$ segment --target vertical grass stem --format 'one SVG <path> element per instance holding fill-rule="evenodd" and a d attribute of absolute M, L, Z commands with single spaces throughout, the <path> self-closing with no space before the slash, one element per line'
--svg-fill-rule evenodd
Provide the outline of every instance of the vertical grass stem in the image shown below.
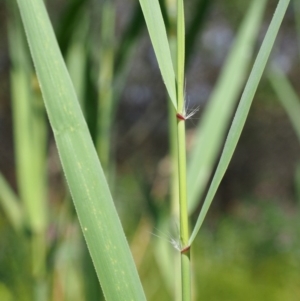
<path fill-rule="evenodd" d="M 191 300 L 191 286 L 190 263 L 190 252 L 188 246 L 189 233 L 188 224 L 186 177 L 186 154 L 185 131 L 185 124 L 184 120 L 178 119 L 178 160 L 179 182 L 179 192 L 180 214 L 180 230 L 181 246 L 185 251 L 181 253 L 181 266 L 182 300 L 187 301 Z M 178 0 L 177 3 L 177 78 L 177 103 L 178 113 L 184 116 L 185 112 L 184 103 L 184 70 L 185 48 L 185 37 L 184 14 L 183 0 Z"/>
<path fill-rule="evenodd" d="M 191 300 L 191 287 L 190 264 L 190 250 L 185 248 L 188 246 L 189 233 L 188 224 L 187 198 L 186 181 L 186 159 L 185 136 L 185 122 L 182 120 L 178 120 L 178 158 L 179 180 L 179 192 L 180 214 L 180 235 L 182 248 L 187 250 L 181 253 L 181 258 L 182 296 L 182 301 L 187 301 Z"/>

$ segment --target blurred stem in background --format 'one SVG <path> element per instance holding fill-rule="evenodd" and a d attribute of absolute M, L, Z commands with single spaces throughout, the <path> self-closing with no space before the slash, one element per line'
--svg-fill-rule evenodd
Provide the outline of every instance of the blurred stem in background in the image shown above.
<path fill-rule="evenodd" d="M 70 43 L 68 46 L 66 56 L 66 62 L 74 87 L 76 91 L 81 108 L 84 112 L 85 107 L 84 100 L 85 102 L 86 86 L 87 62 L 87 47 L 88 27 L 89 23 L 88 22 L 86 10 L 82 9 L 81 13 L 78 17 L 81 19 L 80 24 L 73 28 L 72 39 L 70 39 Z"/>
<path fill-rule="evenodd" d="M 101 35 L 100 40 L 100 61 L 98 87 L 98 122 L 96 146 L 98 154 L 104 170 L 108 179 L 110 179 L 110 171 L 111 155 L 112 151 L 111 146 L 112 123 L 115 117 L 112 115 L 113 105 L 113 75 L 114 59 L 115 15 L 115 9 L 112 1 L 104 1 L 102 5 L 101 14 L 101 26 L 100 31 Z"/>
<path fill-rule="evenodd" d="M 186 34 L 186 49 L 185 54 L 186 66 L 187 68 L 190 62 L 192 62 L 190 60 L 192 57 L 193 52 L 195 49 L 195 44 L 200 33 L 201 33 L 204 22 L 207 16 L 208 16 L 209 10 L 214 2 L 214 0 L 195 0 L 194 3 L 195 7 L 192 14 L 191 19 L 190 25 L 187 27 Z"/>
<path fill-rule="evenodd" d="M 300 61 L 300 1 L 298 0 L 294 0 L 293 2 L 295 14 L 296 31 L 297 33 L 298 49 L 299 59 Z"/>
<path fill-rule="evenodd" d="M 12 109 L 13 115 L 14 137 L 14 144 L 17 172 L 17 179 L 19 196 L 24 206 L 25 212 L 26 225 L 30 232 L 31 239 L 32 269 L 35 285 L 34 294 L 36 300 L 46 300 L 47 296 L 46 274 L 46 255 L 47 251 L 46 240 L 46 233 L 48 221 L 47 213 L 46 164 L 46 152 L 47 130 L 44 106 L 38 84 L 31 65 L 31 61 L 20 19 L 14 3 L 8 5 L 11 15 L 8 26 L 9 34 L 9 48 L 12 65 L 11 72 Z"/>
<path fill-rule="evenodd" d="M 300 112 L 300 98 L 296 91 L 293 87 L 286 74 L 278 67 L 273 67 L 269 70 L 268 77 L 271 85 L 276 95 L 278 100 L 284 109 L 289 118 L 291 123 L 300 143 L 300 118 L 299 120 Z M 296 198 L 300 203 L 300 163 L 299 161 L 295 168 L 295 190 Z"/>
<path fill-rule="evenodd" d="M 68 4 L 63 12 L 59 22 L 56 29 L 56 34 L 58 42 L 59 43 L 61 51 L 64 57 L 67 52 L 70 45 L 72 45 L 72 42 L 74 30 L 77 31 L 77 28 L 86 25 L 82 25 L 80 21 L 78 24 L 78 20 L 82 18 L 82 12 L 86 7 L 91 0 L 73 0 L 68 2 Z"/>
<path fill-rule="evenodd" d="M 9 184 L 1 173 L 0 174 L 0 202 L 5 214 L 12 226 L 15 231 L 19 233 L 23 230 L 24 222 L 24 214 L 23 209 L 21 205 L 21 203 L 18 197 L 12 189 Z"/>
<path fill-rule="evenodd" d="M 280 103 L 286 112 L 289 118 L 297 136 L 300 143 L 300 122 L 299 118 L 300 114 L 300 99 L 287 77 L 281 69 L 273 67 L 269 72 L 268 75 L 270 83 L 276 94 Z"/>
<path fill-rule="evenodd" d="M 296 30 L 298 43 L 298 47 L 299 63 L 300 65 L 300 1 L 296 0 L 293 1 L 295 12 Z M 296 195 L 298 202 L 298 206 L 300 209 L 300 162 L 298 162 L 296 169 L 296 174 L 295 178 L 296 186 Z"/>

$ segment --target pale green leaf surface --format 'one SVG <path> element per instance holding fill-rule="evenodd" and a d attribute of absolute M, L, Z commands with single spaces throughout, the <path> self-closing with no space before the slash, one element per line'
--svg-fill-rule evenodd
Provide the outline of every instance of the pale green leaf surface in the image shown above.
<path fill-rule="evenodd" d="M 198 205 L 198 200 L 200 200 L 204 191 L 223 142 L 224 136 L 241 90 L 246 78 L 255 43 L 259 30 L 264 10 L 266 4 L 266 0 L 257 0 L 252 2 L 238 33 L 229 55 L 222 70 L 222 72 L 210 99 L 206 109 L 197 128 L 194 145 L 188 163 L 187 186 L 188 184 L 188 205 L 189 213 L 192 213 Z"/>
<path fill-rule="evenodd" d="M 106 299 L 115 301 L 119 300 L 124 301 L 128 300 L 137 301 L 145 300 L 144 293 L 123 231 L 105 178 L 77 99 L 68 73 L 58 47 L 43 1 L 29 0 L 17 0 L 26 31 L 32 55 L 40 83 L 50 121 L 55 137 L 60 157 L 73 199 L 81 226 Z"/>
<path fill-rule="evenodd" d="M 300 97 L 299 97 L 284 73 L 279 69 L 272 68 L 268 75 L 269 75 L 269 79 L 272 86 L 278 97 L 278 99 L 288 115 L 296 133 L 300 142 Z"/>
<path fill-rule="evenodd" d="M 166 30 L 158 0 L 140 0 L 140 4 L 143 12 L 151 40 L 156 56 L 160 70 L 170 98 L 176 110 L 177 109 L 176 90 L 175 79 L 175 75 L 173 66 L 172 61 Z"/>
<path fill-rule="evenodd" d="M 193 231 L 189 240 L 189 244 L 191 245 L 197 234 L 202 224 L 221 181 L 229 164 L 246 120 L 252 101 L 260 80 L 265 67 L 280 26 L 289 3 L 289 0 L 280 0 L 259 52 L 248 80 L 235 115 L 225 143 L 223 151 L 218 165 L 202 208 Z"/>

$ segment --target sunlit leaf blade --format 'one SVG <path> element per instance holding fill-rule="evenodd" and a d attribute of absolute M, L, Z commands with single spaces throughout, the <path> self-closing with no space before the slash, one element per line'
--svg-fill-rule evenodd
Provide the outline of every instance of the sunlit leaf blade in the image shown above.
<path fill-rule="evenodd" d="M 250 75 L 243 93 L 238 107 L 226 140 L 224 148 L 218 165 L 200 213 L 193 231 L 189 240 L 189 244 L 192 244 L 202 224 L 221 181 L 229 164 L 240 136 L 248 114 L 255 93 L 265 67 L 280 26 L 290 0 L 281 0 L 278 5 L 257 57 Z"/>
<path fill-rule="evenodd" d="M 188 165 L 187 183 L 188 187 L 188 204 L 189 212 L 192 213 L 198 205 L 198 201 L 201 199 L 216 160 L 223 142 L 223 138 L 227 129 L 231 117 L 247 74 L 249 65 L 251 61 L 253 50 L 260 26 L 264 10 L 266 4 L 266 0 L 257 0 L 252 2 L 239 31 L 230 53 L 226 61 L 219 79 L 205 111 L 197 128 L 194 145 Z"/>
<path fill-rule="evenodd" d="M 147 26 L 152 43 L 156 56 L 161 73 L 168 92 L 170 98 L 176 110 L 177 108 L 176 93 L 175 76 L 167 35 L 166 30 L 158 0 L 140 0 L 140 2 L 143 12 Z"/>
<path fill-rule="evenodd" d="M 279 69 L 272 68 L 268 75 L 269 75 L 269 79 L 272 86 L 278 97 L 278 99 L 288 115 L 296 133 L 300 142 L 300 97 L 299 97 L 284 73 Z"/>
<path fill-rule="evenodd" d="M 51 125 L 54 133 L 60 157 L 86 241 L 105 296 L 107 300 L 145 300 L 145 296 L 125 237 L 105 178 L 78 102 L 68 73 L 58 47 L 43 1 L 31 0 L 17 0 L 20 9 L 34 63 L 36 68 Z"/>

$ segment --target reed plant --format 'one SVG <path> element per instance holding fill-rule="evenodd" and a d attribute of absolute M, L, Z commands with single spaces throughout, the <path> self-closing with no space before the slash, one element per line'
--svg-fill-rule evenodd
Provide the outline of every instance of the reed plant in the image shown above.
<path fill-rule="evenodd" d="M 216 89 L 197 131 L 197 138 L 187 167 L 185 124 L 189 116 L 186 105 L 185 76 L 185 25 L 184 0 L 178 0 L 172 4 L 176 12 L 172 21 L 176 29 L 176 35 L 169 38 L 160 3 L 156 0 L 139 0 L 141 6 L 162 77 L 169 97 L 169 114 L 171 121 L 173 170 L 174 174 L 172 183 L 174 216 L 178 215 L 180 233 L 178 241 L 173 242 L 181 263 L 180 291 L 174 299 L 186 301 L 192 300 L 191 249 L 221 181 L 229 164 L 245 123 L 253 98 L 261 78 L 284 15 L 290 0 L 280 0 L 256 58 L 248 78 L 247 71 L 260 23 L 267 0 L 256 0 L 251 3 Z M 75 90 L 61 53 L 43 1 L 29 0 L 17 0 L 18 5 L 45 106 L 54 136 L 60 159 L 84 237 L 106 300 L 147 300 L 114 204 L 104 171 L 109 174 L 110 149 L 109 138 L 114 108 L 113 71 L 114 60 L 120 62 L 114 51 L 113 26 L 115 15 L 110 2 L 104 7 L 102 17 L 108 27 L 102 26 L 101 38 L 103 43 L 100 54 L 100 71 L 96 77 L 100 83 L 98 94 L 100 122 L 96 126 L 101 135 L 95 147 L 77 96 L 83 96 L 84 86 Z M 24 72 L 33 73 L 28 66 L 29 57 L 17 51 L 24 48 L 17 43 L 24 43 L 24 37 L 12 23 L 10 27 L 11 51 L 14 65 L 11 82 L 15 91 L 22 88 L 22 103 L 17 95 L 14 105 L 15 120 L 17 157 L 20 161 L 20 174 L 18 178 L 22 202 L 18 200 L 4 179 L 0 177 L 0 186 L 4 187 L 1 200 L 11 199 L 1 203 L 17 232 L 25 223 L 32 233 L 32 261 L 36 284 L 35 300 L 47 300 L 47 280 L 45 275 L 47 244 L 45 240 L 45 232 L 48 226 L 46 216 L 47 208 L 45 178 L 45 149 L 36 145 L 46 145 L 44 112 L 40 105 L 41 95 L 28 90 L 28 76 Z M 223 150 L 196 223 L 192 225 L 190 215 L 194 210 L 211 173 L 228 124 L 240 91 L 246 80 L 246 84 L 229 130 Z M 81 71 L 87 66 L 87 58 L 81 57 Z M 30 145 L 34 145 L 37 152 L 30 152 Z M 31 160 L 22 160 L 24 152 Z M 34 177 L 26 173 L 34 169 Z M 69 214 L 62 214 L 62 221 Z M 26 140 L 19 144 L 19 139 Z"/>
<path fill-rule="evenodd" d="M 144 1 L 140 0 L 149 33 L 161 73 L 164 81 L 171 101 L 174 107 L 174 113 L 177 118 L 177 147 L 179 182 L 179 192 L 180 240 L 181 266 L 182 300 L 191 300 L 190 248 L 202 224 L 210 206 L 214 196 L 228 166 L 239 138 L 252 102 L 255 93 L 274 42 L 289 1 L 280 1 L 258 55 L 248 79 L 234 118 L 228 134 L 226 142 L 217 168 L 195 226 L 189 237 L 189 231 L 186 172 L 185 122 L 187 118 L 186 107 L 184 101 L 184 83 L 185 33 L 184 10 L 183 0 L 177 0 L 177 49 L 176 72 L 172 64 L 172 58 L 164 24 L 158 1 Z M 265 3 L 256 1 L 256 5 L 262 5 Z"/>

